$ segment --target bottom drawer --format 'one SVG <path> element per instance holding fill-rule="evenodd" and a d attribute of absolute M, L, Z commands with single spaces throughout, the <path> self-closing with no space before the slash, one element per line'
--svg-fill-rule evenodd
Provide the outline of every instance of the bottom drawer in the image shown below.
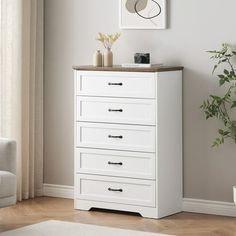
<path fill-rule="evenodd" d="M 156 204 L 155 199 L 156 194 L 155 193 L 155 181 L 144 180 L 130 179 L 110 177 L 92 175 L 88 175 L 78 174 L 76 177 L 75 189 L 76 193 L 76 198 L 79 199 L 99 201 L 108 202 L 118 203 L 132 205 L 137 205 L 144 206 L 155 207 Z"/>

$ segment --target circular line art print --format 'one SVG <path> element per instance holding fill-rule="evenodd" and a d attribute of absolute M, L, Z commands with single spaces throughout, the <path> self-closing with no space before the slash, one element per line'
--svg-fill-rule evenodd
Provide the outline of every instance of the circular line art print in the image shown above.
<path fill-rule="evenodd" d="M 166 0 L 120 0 L 120 27 L 125 29 L 162 29 L 166 28 Z"/>

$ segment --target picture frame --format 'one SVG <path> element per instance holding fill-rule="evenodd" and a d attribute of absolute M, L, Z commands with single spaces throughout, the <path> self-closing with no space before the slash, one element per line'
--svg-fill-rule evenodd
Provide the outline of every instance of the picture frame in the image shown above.
<path fill-rule="evenodd" d="M 167 27 L 167 0 L 120 0 L 119 3 L 119 25 L 121 29 L 166 29 Z"/>

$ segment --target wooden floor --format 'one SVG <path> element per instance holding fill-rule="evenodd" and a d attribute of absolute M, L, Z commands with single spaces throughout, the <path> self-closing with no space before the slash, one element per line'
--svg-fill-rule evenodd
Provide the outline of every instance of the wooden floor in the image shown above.
<path fill-rule="evenodd" d="M 107 226 L 127 229 L 131 229 L 150 232 L 160 232 L 166 234 L 189 236 L 236 236 L 236 218 L 224 217 L 198 214 L 184 213 L 177 214 L 160 220 L 146 219 L 134 214 L 130 214 L 118 212 L 103 211 L 99 210 L 86 212 L 87 211 L 78 211 L 73 209 L 73 200 L 53 198 L 42 197 L 44 198 L 38 198 L 34 200 L 30 200 L 19 203 L 15 206 L 0 209 L 0 232 L 9 230 L 47 220 L 51 219 L 74 222 Z"/>

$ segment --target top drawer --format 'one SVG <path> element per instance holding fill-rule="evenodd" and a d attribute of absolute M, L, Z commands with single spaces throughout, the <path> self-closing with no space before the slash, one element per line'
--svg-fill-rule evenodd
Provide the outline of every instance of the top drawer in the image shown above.
<path fill-rule="evenodd" d="M 76 71 L 75 81 L 76 91 L 76 95 L 100 96 L 119 97 L 145 98 L 155 99 L 156 85 L 155 73 L 145 73 L 123 72 L 100 72 L 94 71 L 96 72 L 86 71 Z"/>

